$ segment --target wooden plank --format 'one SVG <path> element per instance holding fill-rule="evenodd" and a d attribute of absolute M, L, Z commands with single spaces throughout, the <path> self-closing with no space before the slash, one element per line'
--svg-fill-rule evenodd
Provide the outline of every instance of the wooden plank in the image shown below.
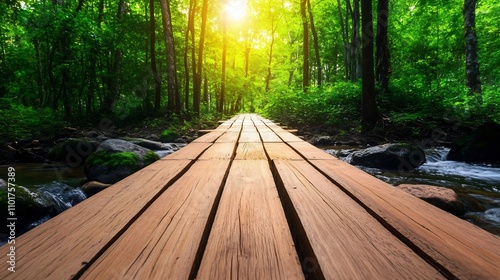
<path fill-rule="evenodd" d="M 12 273 L 6 269 L 0 270 L 0 279 L 69 279 L 82 269 L 130 223 L 146 206 L 190 164 L 190 160 L 174 160 L 170 161 L 158 161 L 144 169 L 139 171 L 69 209 L 39 226 L 16 238 L 16 256 L 17 266 L 16 272 Z M 7 255 L 9 246 L 1 246 L 0 253 L 3 257 Z"/>
<path fill-rule="evenodd" d="M 235 159 L 240 160 L 267 160 L 267 157 L 264 150 L 262 143 L 239 143 L 236 151 L 236 155 Z"/>
<path fill-rule="evenodd" d="M 202 260 L 197 279 L 304 279 L 301 267 L 285 217 L 269 166 L 268 162 L 264 160 L 234 160 L 222 196 L 205 252 Z"/>
<path fill-rule="evenodd" d="M 291 147 L 297 151 L 307 159 L 311 160 L 316 159 L 333 160 L 337 160 L 337 158 L 314 146 L 306 142 L 302 141 L 300 142 L 290 142 L 288 143 Z"/>
<path fill-rule="evenodd" d="M 214 131 L 214 129 L 201 129 L 196 132 L 200 135 L 203 135 Z"/>
<path fill-rule="evenodd" d="M 246 127 L 242 130 L 240 139 L 237 141 L 240 143 L 246 143 L 244 142 L 253 143 L 259 143 L 261 142 L 260 135 L 258 134 L 256 129 L 252 126 L 253 127 L 249 128 Z"/>
<path fill-rule="evenodd" d="M 203 242 L 204 233 L 209 225 L 215 202 L 220 194 L 221 186 L 229 164 L 229 160 L 212 160 L 210 161 L 198 161 L 175 183 L 154 202 L 106 252 L 85 272 L 81 279 L 189 279 L 200 246 Z"/>
<path fill-rule="evenodd" d="M 216 130 L 212 132 L 199 137 L 193 141 L 191 142 L 194 143 L 212 143 L 216 141 L 224 132 L 223 130 Z"/>
<path fill-rule="evenodd" d="M 264 145 L 265 149 L 271 160 L 279 159 L 296 160 L 302 160 L 303 158 L 288 146 L 284 143 L 264 143 Z"/>
<path fill-rule="evenodd" d="M 439 279 L 444 278 L 441 274 L 394 236 L 358 204 L 317 171 L 306 161 L 290 161 L 276 160 L 275 166 L 283 185 L 283 192 L 285 203 L 292 207 L 285 207 L 294 213 L 288 213 L 300 219 L 301 229 L 292 228 L 292 230 L 304 231 L 308 240 L 295 241 L 299 243 L 308 242 L 313 250 L 317 264 L 316 268 L 320 270 L 322 276 L 326 279 L 405 279 L 409 278 L 422 279 Z"/>
<path fill-rule="evenodd" d="M 240 134 L 239 130 L 236 132 L 227 132 L 222 135 L 221 136 L 221 137 L 216 140 L 216 143 L 236 143 L 238 138 Z"/>
<path fill-rule="evenodd" d="M 268 132 L 264 130 L 266 132 L 261 132 L 260 128 L 259 131 L 262 138 L 262 141 L 266 143 L 273 143 L 271 142 L 278 143 L 282 143 L 283 141 L 279 138 L 277 134 L 271 131 L 272 132 Z"/>
<path fill-rule="evenodd" d="M 301 142 L 304 140 L 300 138 L 299 137 L 292 134 L 288 132 L 284 131 L 280 132 L 276 132 L 281 139 L 285 142 Z"/>
<path fill-rule="evenodd" d="M 165 160 L 182 159 L 193 160 L 197 158 L 201 154 L 209 147 L 213 144 L 211 143 L 207 143 L 201 142 L 199 143 L 191 143 L 187 145 L 175 152 L 161 159 L 161 160 Z"/>
<path fill-rule="evenodd" d="M 224 159 L 230 159 L 234 152 L 236 147 L 236 143 L 220 143 L 216 142 L 201 155 L 199 159 L 202 160 Z"/>
<path fill-rule="evenodd" d="M 416 247 L 435 261 L 446 272 L 452 277 L 463 279 L 498 279 L 500 272 L 500 238 L 446 212 L 389 185 L 366 173 L 340 160 L 333 161 L 315 160 L 310 162 L 322 170 L 330 178 L 344 187 L 346 191 L 367 207 L 371 209 L 378 218 L 382 220 Z"/>

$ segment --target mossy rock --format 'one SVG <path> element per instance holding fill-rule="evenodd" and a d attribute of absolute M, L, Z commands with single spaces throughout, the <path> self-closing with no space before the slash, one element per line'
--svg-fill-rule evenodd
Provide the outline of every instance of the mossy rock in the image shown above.
<path fill-rule="evenodd" d="M 55 146 L 50 150 L 48 154 L 48 158 L 55 161 L 60 161 L 65 163 L 72 167 L 77 167 L 82 165 L 85 161 L 88 156 L 95 152 L 100 142 L 84 139 L 70 138 L 64 142 Z"/>
<path fill-rule="evenodd" d="M 10 193 L 15 194 L 15 216 L 17 219 L 16 224 L 18 228 L 25 227 L 34 222 L 46 216 L 55 214 L 52 204 L 37 193 L 32 191 L 25 187 L 15 185 L 15 191 Z M 9 200 L 7 188 L 0 188 L 0 209 L 3 209 L 0 213 L 0 219 L 6 221 L 8 217 L 8 200 Z M 1 232 L 6 232 L 7 228 L 2 227 Z"/>
<path fill-rule="evenodd" d="M 153 151 L 123 140 L 111 139 L 103 142 L 98 148 L 96 152 L 89 156 L 85 164 L 85 171 L 88 181 L 96 181 L 108 184 L 113 184 L 130 175 L 144 167 L 159 159 L 159 158 Z"/>

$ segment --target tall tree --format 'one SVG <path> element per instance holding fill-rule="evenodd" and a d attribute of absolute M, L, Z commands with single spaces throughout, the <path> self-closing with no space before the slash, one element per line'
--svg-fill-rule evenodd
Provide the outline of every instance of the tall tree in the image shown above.
<path fill-rule="evenodd" d="M 466 85 L 469 89 L 471 93 L 481 94 L 481 89 L 479 63 L 477 47 L 477 42 L 476 29 L 475 14 L 476 0 L 464 0 L 463 17 L 464 15 L 464 29 L 465 45 L 466 67 Z"/>
<path fill-rule="evenodd" d="M 191 38 L 192 61 L 191 66 L 196 73 L 196 63 L 195 65 L 196 60 L 194 56 L 195 47 L 194 36 L 194 19 L 196 4 L 196 0 L 190 0 L 189 8 L 188 13 L 188 22 L 187 27 L 185 32 L 184 47 L 184 65 L 185 85 L 184 92 L 185 96 L 184 106 L 185 110 L 189 110 L 189 96 L 190 88 L 189 53 L 189 42 Z"/>
<path fill-rule="evenodd" d="M 109 74 L 108 85 L 108 93 L 106 96 L 104 103 L 104 112 L 111 113 L 113 105 L 118 98 L 119 97 L 121 81 L 120 80 L 122 62 L 123 56 L 123 52 L 122 48 L 120 44 L 116 44 L 117 46 L 114 52 L 114 57 L 113 66 L 108 70 Z M 127 3 L 123 0 L 119 0 L 118 5 L 118 10 L 116 16 L 119 28 L 117 38 L 123 38 L 125 30 L 123 26 L 123 17 L 125 13 L 127 8 Z"/>
<path fill-rule="evenodd" d="M 380 84 L 381 93 L 385 93 L 389 92 L 390 66 L 390 56 L 388 42 L 388 19 L 389 13 L 388 0 L 379 0 L 377 10 L 377 22 L 376 45 L 376 81 Z"/>
<path fill-rule="evenodd" d="M 373 38 L 372 4 L 372 0 L 362 0 L 361 10 L 362 16 L 362 63 L 363 67 L 362 72 L 362 105 L 361 114 L 363 131 L 367 132 L 373 130 L 376 124 L 378 116 L 376 100 L 374 73 L 373 48 L 374 47 Z"/>
<path fill-rule="evenodd" d="M 194 76 L 193 93 L 193 108 L 195 113 L 199 115 L 200 109 L 200 105 L 201 93 L 203 64 L 205 35 L 206 33 L 206 27 L 208 19 L 208 0 L 203 0 L 202 6 L 201 17 L 201 22 L 199 43 L 198 50 L 198 61 L 196 67 L 196 72 Z"/>
<path fill-rule="evenodd" d="M 158 72 L 156 60 L 156 28 L 155 13 L 155 9 L 154 0 L 149 0 L 150 24 L 150 50 L 151 56 L 150 60 L 151 68 L 153 75 L 155 87 L 155 99 L 154 108 L 157 113 L 160 109 L 161 97 L 161 80 Z"/>
<path fill-rule="evenodd" d="M 221 86 L 220 92 L 217 109 L 217 112 L 222 113 L 224 112 L 224 107 L 226 95 L 226 70 L 227 48 L 227 37 L 226 16 L 224 12 L 223 25 L 223 40 L 222 53 Z"/>
<path fill-rule="evenodd" d="M 172 113 L 180 114 L 180 103 L 178 83 L 177 84 L 176 66 L 175 49 L 173 31 L 170 8 L 170 0 L 160 0 L 162 16 L 163 28 L 165 40 L 165 44 L 167 65 L 167 94 L 168 98 L 167 105 L 167 112 Z"/>
<path fill-rule="evenodd" d="M 350 54 L 350 69 L 351 82 L 357 82 L 362 75 L 361 54 L 361 48 L 360 25 L 360 9 L 359 5 L 361 0 L 353 0 L 354 7 L 352 13 L 352 26 Z"/>
<path fill-rule="evenodd" d="M 270 87 L 270 83 L 272 71 L 272 63 L 273 53 L 275 41 L 275 35 L 277 27 L 275 16 L 275 12 L 273 10 L 271 6 L 269 8 L 269 18 L 271 25 L 270 32 L 271 30 L 271 38 L 270 43 L 268 60 L 267 69 L 267 73 L 265 81 L 265 91 L 268 92 Z"/>
<path fill-rule="evenodd" d="M 301 0 L 301 9 L 300 7 L 303 29 L 303 66 L 302 77 L 303 81 L 302 85 L 305 93 L 308 89 L 310 85 L 309 66 L 309 33 L 308 20 L 306 10 L 307 4 L 307 0 Z"/>
<path fill-rule="evenodd" d="M 316 65 L 317 71 L 317 83 L 320 87 L 322 84 L 322 68 L 320 56 L 319 42 L 316 28 L 314 24 L 314 19 L 311 6 L 310 0 L 306 0 L 307 2 L 307 7 L 309 18 L 313 39 L 315 54 Z"/>

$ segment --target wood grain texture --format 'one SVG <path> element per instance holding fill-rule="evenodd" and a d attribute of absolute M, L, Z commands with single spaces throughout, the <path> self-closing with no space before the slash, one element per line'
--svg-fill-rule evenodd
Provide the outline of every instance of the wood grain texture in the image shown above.
<path fill-rule="evenodd" d="M 216 130 L 212 132 L 204 135 L 194 140 L 193 143 L 212 143 L 216 141 L 224 132 L 223 130 Z"/>
<path fill-rule="evenodd" d="M 236 143 L 222 143 L 216 142 L 201 155 L 199 159 L 201 160 L 220 159 L 230 159 L 234 152 L 235 151 Z"/>
<path fill-rule="evenodd" d="M 283 143 L 264 143 L 264 145 L 265 149 L 271 160 L 278 159 L 296 160 L 300 160 L 303 158 L 288 146 Z"/>
<path fill-rule="evenodd" d="M 236 143 L 238 138 L 239 138 L 240 133 L 238 129 L 238 132 L 227 132 L 220 136 L 216 141 L 216 143 Z"/>
<path fill-rule="evenodd" d="M 201 264 L 197 279 L 300 279 L 304 278 L 291 236 L 269 166 L 268 162 L 264 160 L 235 160 L 229 173 L 206 249 Z"/>
<path fill-rule="evenodd" d="M 276 160 L 275 165 L 287 194 L 301 222 L 316 256 L 318 265 L 325 279 L 405 279 L 409 278 L 422 279 L 443 279 L 442 275 L 422 259 L 388 231 L 383 226 L 361 207 L 316 170 L 307 161 L 290 161 Z"/>
<path fill-rule="evenodd" d="M 241 136 L 239 140 L 237 141 L 240 143 L 244 143 L 248 142 L 253 143 L 257 143 L 261 142 L 260 136 L 254 126 L 252 124 L 252 127 L 244 127 L 241 133 Z"/>
<path fill-rule="evenodd" d="M 229 160 L 213 160 L 209 161 L 198 161 L 175 183 L 156 200 L 130 227 L 84 274 L 80 279 L 188 279 L 214 205 L 216 198 L 219 193 L 223 179 L 229 165 Z"/>
<path fill-rule="evenodd" d="M 389 185 L 362 171 L 340 160 L 334 161 L 315 160 L 310 162 L 321 170 L 329 177 L 342 186 L 349 193 L 407 239 L 455 277 L 462 279 L 498 279 L 500 275 L 500 238 L 446 212 Z"/>
<path fill-rule="evenodd" d="M 262 143 L 239 143 L 236 151 L 236 155 L 235 159 L 238 160 L 267 160 L 267 157 L 264 150 Z"/>
<path fill-rule="evenodd" d="M 253 114 L 243 114 L 225 121 L 217 128 L 176 152 L 139 171 L 21 236 L 16 239 L 16 273 L 0 269 L 0 279 L 70 279 L 77 275 L 87 279 L 194 279 L 226 279 L 234 277 L 249 279 L 302 279 L 306 277 L 333 279 L 431 279 L 444 277 L 466 279 L 500 279 L 500 238 L 389 185 L 303 141 L 270 121 Z M 0 248 L 0 255 L 7 255 L 10 247 L 6 244 Z"/>
<path fill-rule="evenodd" d="M 191 163 L 187 160 L 174 160 L 172 161 L 158 161 L 147 168 L 139 171 L 108 188 L 78 204 L 21 236 L 16 239 L 17 270 L 14 274 L 4 268 L 0 272 L 0 279 L 69 279 L 82 269 L 130 223 L 148 204 L 159 193 L 184 169 Z M 8 252 L 8 246 L 1 246 L 0 253 L 4 257 Z"/>
<path fill-rule="evenodd" d="M 266 129 L 259 129 L 259 132 L 263 142 L 268 143 L 281 143 L 283 142 L 279 136 L 275 133 L 271 131 L 267 131 Z"/>

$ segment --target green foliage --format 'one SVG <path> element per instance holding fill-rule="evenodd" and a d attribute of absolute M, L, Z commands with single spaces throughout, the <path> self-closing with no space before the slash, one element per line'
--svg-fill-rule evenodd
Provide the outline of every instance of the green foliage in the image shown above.
<path fill-rule="evenodd" d="M 151 53 L 149 43 L 150 26 L 147 2 L 135 0 L 128 1 L 126 11 L 121 17 L 117 16 L 118 1 L 89 0 L 77 11 L 78 1 L 66 1 L 61 6 L 58 1 L 10 0 L 0 3 L 0 116 L 7 125 L 0 133 L 0 142 L 32 138 L 50 134 L 67 125 L 99 125 L 104 118 L 111 120 L 115 127 L 141 123 L 150 128 L 167 128 L 161 137 L 169 141 L 193 129 L 214 127 L 217 119 L 239 112 L 258 112 L 291 125 L 332 127 L 345 126 L 357 127 L 360 110 L 360 84 L 346 82 L 346 59 L 350 46 L 344 46 L 337 1 L 310 1 L 319 40 L 319 51 L 326 85 L 320 87 L 312 86 L 306 95 L 301 91 L 302 43 L 302 21 L 297 12 L 299 2 L 270 0 L 265 3 L 254 0 L 244 1 L 250 10 L 243 19 L 227 19 L 226 32 L 227 46 L 225 115 L 216 113 L 216 103 L 221 93 L 221 48 L 223 39 L 221 11 L 224 11 L 224 1 L 210 2 L 203 60 L 203 83 L 207 82 L 208 102 L 202 104 L 200 117 L 192 113 L 193 72 L 191 60 L 191 49 L 196 55 L 199 45 L 201 2 L 195 12 L 195 39 L 186 45 L 184 37 L 187 26 L 186 14 L 190 3 L 186 0 L 170 1 L 176 50 L 166 50 L 158 0 L 156 4 L 156 59 L 162 85 L 160 111 L 153 110 L 154 80 L 150 65 Z M 478 1 L 476 25 L 483 91 L 482 102 L 464 90 L 465 65 L 462 10 L 463 0 L 406 1 L 390 1 L 388 24 L 391 60 L 391 93 L 377 97 L 381 115 L 398 124 L 413 124 L 453 114 L 472 124 L 491 119 L 499 121 L 500 38 L 499 34 L 500 6 L 493 0 Z M 166 52 L 175 51 L 180 93 L 190 95 L 180 116 L 166 116 Z M 348 30 L 354 25 L 344 1 L 340 1 L 343 18 Z M 317 68 L 311 46 L 311 73 L 314 78 Z M 188 51 L 188 73 L 184 69 L 184 50 Z M 264 87 L 269 69 L 270 75 L 269 91 Z M 186 96 L 180 96 L 183 104 Z M 351 29 L 346 36 L 351 37 Z"/>
<path fill-rule="evenodd" d="M 179 137 L 179 135 L 176 128 L 169 128 L 165 130 L 164 130 L 161 135 L 160 138 L 161 141 L 166 142 L 170 142 L 174 140 Z"/>
<path fill-rule="evenodd" d="M 60 117 L 50 109 L 36 109 L 17 104 L 12 99 L 0 98 L 0 118 L 4 124 L 2 129 L 0 131 L 0 144 L 10 141 L 17 140 L 31 139 L 39 137 L 45 137 L 56 132 L 64 126 L 64 124 Z"/>
<path fill-rule="evenodd" d="M 293 126 L 333 126 L 340 125 L 346 121 L 350 121 L 358 119 L 360 112 L 360 85 L 347 82 L 339 82 L 334 84 L 325 86 L 320 88 L 316 87 L 311 87 L 307 94 L 304 94 L 302 90 L 294 90 L 290 89 L 280 92 L 271 92 L 266 99 L 260 102 L 265 103 L 262 113 L 267 116 Z"/>

